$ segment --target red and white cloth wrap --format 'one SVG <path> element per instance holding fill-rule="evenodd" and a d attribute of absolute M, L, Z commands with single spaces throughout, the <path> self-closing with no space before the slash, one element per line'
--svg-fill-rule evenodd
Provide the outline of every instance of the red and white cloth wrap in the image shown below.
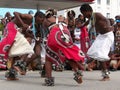
<path fill-rule="evenodd" d="M 28 42 L 25 38 L 17 29 L 16 23 L 15 25 L 13 22 L 9 22 L 5 28 L 4 31 L 3 39 L 0 41 L 0 55 L 2 55 L 3 60 L 1 59 L 2 60 L 0 66 L 0 67 L 6 64 L 4 63 L 2 62 L 8 59 L 8 56 L 14 56 L 21 55 L 25 54 L 34 53 L 32 48 Z M 9 49 L 10 46 L 10 51 Z"/>
<path fill-rule="evenodd" d="M 9 47 L 13 44 L 14 40 L 15 37 L 17 32 L 16 27 L 17 26 L 13 23 L 12 22 L 8 23 L 4 30 L 4 33 L 3 38 L 0 42 L 0 54 L 3 54 L 4 56 L 4 58 L 8 58 L 8 51 Z"/>
<path fill-rule="evenodd" d="M 69 60 L 73 60 L 77 62 L 77 61 L 81 61 L 84 62 L 84 55 L 82 51 L 75 45 L 74 45 L 71 37 L 69 31 L 66 26 L 63 26 L 63 30 L 61 32 L 59 25 L 57 25 L 53 26 L 50 30 L 50 31 L 47 42 L 46 49 L 46 54 L 50 61 L 57 65 L 59 65 L 63 63 L 66 59 Z M 64 35 L 68 38 L 70 40 L 66 40 L 64 37 Z M 64 34 L 63 36 L 63 32 Z"/>
<path fill-rule="evenodd" d="M 8 23 L 4 30 L 4 33 L 3 38 L 0 42 L 0 55 L 1 53 L 0 57 L 1 57 L 0 60 L 1 60 L 0 63 L 0 68 L 6 68 L 5 62 L 4 64 L 3 61 L 4 59 L 5 61 L 8 57 L 8 51 L 9 47 L 13 44 L 15 36 L 16 36 L 17 30 L 15 29 L 16 25 L 14 23 L 10 22 L 11 23 Z M 3 56 L 1 56 L 1 55 L 2 55 Z"/>
<path fill-rule="evenodd" d="M 6 69 L 6 65 L 7 59 L 4 59 L 4 55 L 2 54 L 0 54 L 0 69 Z"/>

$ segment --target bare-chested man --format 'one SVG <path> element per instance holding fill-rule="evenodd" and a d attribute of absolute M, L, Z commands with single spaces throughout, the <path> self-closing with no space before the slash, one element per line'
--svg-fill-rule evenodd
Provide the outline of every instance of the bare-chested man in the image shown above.
<path fill-rule="evenodd" d="M 20 12 L 14 12 L 14 19 L 11 21 L 13 22 L 20 28 L 21 28 L 22 31 L 20 31 L 24 34 L 26 35 L 24 36 L 29 36 L 25 34 L 29 34 L 27 32 L 30 27 L 30 26 L 34 27 L 33 33 L 34 35 L 35 45 L 32 49 L 34 48 L 35 53 L 28 57 L 28 55 L 24 54 L 26 55 L 22 55 L 22 56 L 16 63 L 15 61 L 14 67 L 20 74 L 25 75 L 25 69 L 26 67 L 29 63 L 37 58 L 41 59 L 40 58 L 40 53 L 41 49 L 40 46 L 41 40 L 40 36 L 41 38 L 40 33 L 40 27 L 41 23 L 44 19 L 45 16 L 42 12 L 38 11 L 37 11 L 34 17 L 32 15 L 19 13 Z M 23 65 L 24 61 L 25 61 L 27 65 Z M 29 42 L 30 40 L 31 42 L 31 40 L 27 38 Z M 23 54 L 25 51 L 27 50 L 23 51 Z M 24 46 L 23 44 L 22 46 Z M 32 23 L 33 22 L 35 23 Z"/>
<path fill-rule="evenodd" d="M 32 56 L 25 59 L 23 58 L 26 62 L 27 63 L 26 67 L 27 66 L 34 60 L 38 58 L 39 60 L 37 61 L 41 61 L 40 60 L 41 55 L 40 57 L 41 49 L 40 45 L 41 41 L 41 28 L 42 30 L 41 26 L 42 28 L 42 23 L 45 17 L 44 13 L 40 11 L 37 11 L 34 16 L 34 18 L 32 15 L 28 14 L 24 14 L 17 12 L 16 13 L 16 17 L 20 19 L 18 20 L 21 22 L 18 22 L 24 25 L 23 21 L 29 22 L 30 23 L 29 26 L 30 24 L 32 28 L 32 32 L 34 36 L 35 37 L 30 39 L 32 40 L 29 39 L 29 41 L 32 41 L 34 38 L 34 45 L 33 50 L 34 48 L 35 53 L 31 55 Z M 21 31 L 23 32 L 22 33 L 26 35 L 24 36 L 29 36 L 25 34 L 29 34 L 25 31 L 27 30 L 25 29 Z M 22 18 L 24 19 L 21 19 Z"/>
<path fill-rule="evenodd" d="M 3 37 L 0 43 L 0 53 L 3 57 L 5 59 L 8 61 L 8 57 L 9 59 L 10 57 L 9 61 L 12 63 L 8 63 L 10 64 L 6 67 L 8 67 L 8 72 L 6 72 L 6 75 L 5 75 L 8 80 L 14 80 L 18 79 L 16 77 L 16 71 L 14 67 L 14 63 L 15 61 L 14 57 L 18 56 L 18 55 L 20 56 L 24 54 L 34 53 L 32 48 L 28 42 L 20 32 L 19 33 L 20 28 L 24 30 L 25 29 L 29 27 L 27 26 L 29 26 L 31 22 L 26 22 L 26 19 L 24 18 L 20 18 L 15 14 L 17 13 L 14 13 L 14 17 L 12 18 L 10 22 L 7 23 L 5 29 L 4 27 Z M 17 47 L 19 46 L 20 48 Z M 14 46 L 14 50 L 13 48 Z"/>
<path fill-rule="evenodd" d="M 88 56 L 93 59 L 100 61 L 101 65 L 102 73 L 103 78 L 102 81 L 105 81 L 110 79 L 109 74 L 108 68 L 107 65 L 107 61 L 111 60 L 110 59 L 109 55 L 108 57 L 109 53 L 109 52 L 114 41 L 113 29 L 110 25 L 110 24 L 109 20 L 104 17 L 104 16 L 100 13 L 95 12 L 94 14 L 92 7 L 88 4 L 83 4 L 80 8 L 81 13 L 83 14 L 85 18 L 88 18 L 89 22 L 92 22 L 92 25 L 95 29 L 98 34 L 98 35 L 92 45 L 89 49 L 87 53 Z"/>

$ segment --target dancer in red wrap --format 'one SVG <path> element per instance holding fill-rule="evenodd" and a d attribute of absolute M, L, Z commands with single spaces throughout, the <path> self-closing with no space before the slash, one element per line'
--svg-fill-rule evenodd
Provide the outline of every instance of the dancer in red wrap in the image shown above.
<path fill-rule="evenodd" d="M 58 20 L 60 19 L 55 16 L 56 15 L 54 10 L 52 9 L 51 9 L 46 12 L 46 18 L 44 22 L 44 25 L 48 27 L 50 31 L 47 41 L 46 48 L 46 57 L 45 66 L 46 74 L 45 85 L 50 86 L 54 86 L 54 78 L 52 76 L 52 67 L 51 67 L 54 62 L 56 65 L 61 67 L 64 62 L 66 61 L 70 64 L 73 69 L 75 73 L 74 75 L 75 75 L 74 79 L 79 83 L 82 83 L 82 75 L 81 66 L 82 68 L 81 64 L 84 60 L 84 55 L 80 49 L 76 46 L 74 45 L 68 29 L 66 24 L 64 22 L 63 24 L 64 20 L 65 19 L 61 20 Z"/>

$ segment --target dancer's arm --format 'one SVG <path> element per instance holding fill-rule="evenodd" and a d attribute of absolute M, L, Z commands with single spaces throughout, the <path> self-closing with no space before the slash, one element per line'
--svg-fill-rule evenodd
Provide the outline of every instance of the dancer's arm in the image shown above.
<path fill-rule="evenodd" d="M 19 23 L 22 27 L 22 29 L 27 29 L 32 22 L 32 16 L 28 14 L 23 14 L 18 12 L 14 12 L 15 17 Z"/>

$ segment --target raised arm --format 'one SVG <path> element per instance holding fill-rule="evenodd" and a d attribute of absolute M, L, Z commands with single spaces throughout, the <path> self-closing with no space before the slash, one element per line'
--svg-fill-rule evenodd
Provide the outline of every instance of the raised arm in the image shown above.
<path fill-rule="evenodd" d="M 32 17 L 33 19 L 32 15 L 28 14 L 23 14 L 18 12 L 14 12 L 14 16 L 16 19 L 18 25 L 19 23 L 20 28 L 21 26 L 23 30 L 27 29 L 29 26 L 30 24 L 31 26 L 32 21 Z"/>

